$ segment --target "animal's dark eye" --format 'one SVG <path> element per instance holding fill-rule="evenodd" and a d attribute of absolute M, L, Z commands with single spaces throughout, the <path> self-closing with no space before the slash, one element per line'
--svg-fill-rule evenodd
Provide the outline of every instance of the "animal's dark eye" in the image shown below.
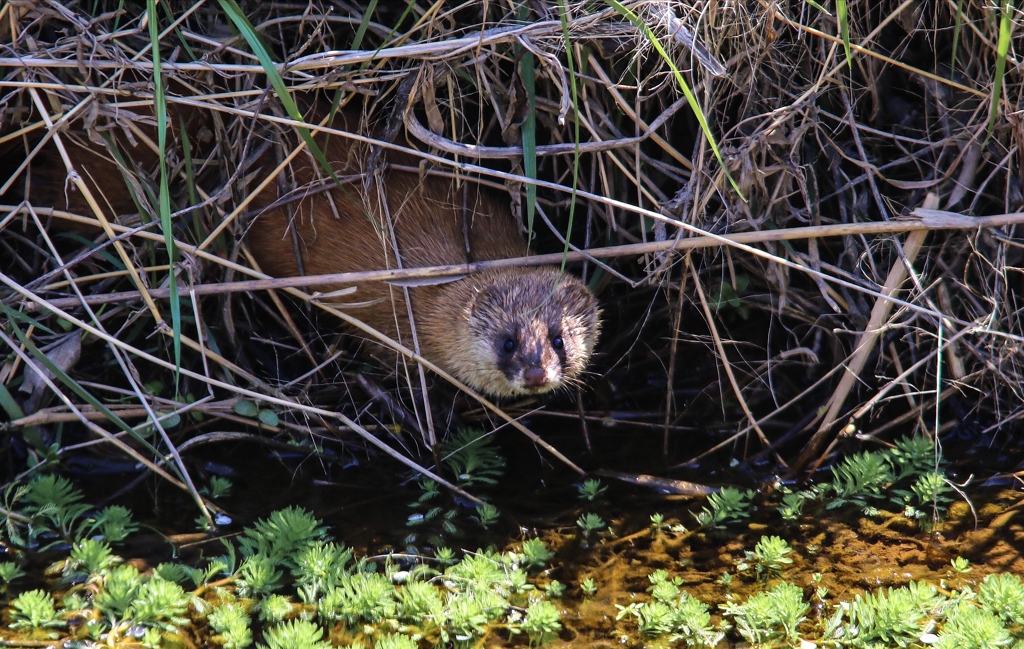
<path fill-rule="evenodd" d="M 507 338 L 503 344 L 502 349 L 506 354 L 510 354 L 514 352 L 517 346 L 515 341 L 511 338 Z"/>
<path fill-rule="evenodd" d="M 555 336 L 551 342 L 552 347 L 556 350 L 562 350 L 564 347 L 564 342 L 562 336 Z"/>

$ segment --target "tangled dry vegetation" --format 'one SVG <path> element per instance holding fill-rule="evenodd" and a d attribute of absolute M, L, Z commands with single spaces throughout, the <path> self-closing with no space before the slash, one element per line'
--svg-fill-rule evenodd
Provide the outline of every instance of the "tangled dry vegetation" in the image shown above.
<path fill-rule="evenodd" d="M 626 437 L 656 463 L 679 463 L 718 449 L 746 464 L 770 458 L 776 470 L 802 471 L 822 462 L 851 431 L 881 437 L 916 430 L 978 445 L 1017 446 L 1024 405 L 1021 390 L 1022 143 L 1021 10 L 973 0 L 859 0 L 822 7 L 810 2 L 586 2 L 380 3 L 368 17 L 360 3 L 217 2 L 41 2 L 8 2 L 0 11 L 2 190 L 0 256 L 2 309 L 0 398 L 6 417 L 4 482 L 37 464 L 83 454 L 124 453 L 197 498 L 188 457 L 194 448 L 249 438 L 271 445 L 312 439 L 320 448 L 361 447 L 412 463 L 425 456 L 409 440 L 432 442 L 451 409 L 493 426 L 523 414 L 540 404 L 482 404 L 444 390 L 429 416 L 415 370 L 396 381 L 336 326 L 297 281 L 268 280 L 255 270 L 244 239 L 254 171 L 245 164 L 298 125 L 279 94 L 319 93 L 385 123 L 395 143 L 422 151 L 430 166 L 504 190 L 535 233 L 535 252 L 568 259 L 604 304 L 605 330 L 586 390 L 556 397 L 527 422 L 540 431 L 559 416 L 581 420 L 593 446 L 615 449 Z M 76 158 L 88 150 L 122 162 L 136 204 L 118 211 L 75 173 Z M 59 164 L 35 172 L 52 180 L 44 201 L 22 202 L 34 155 L 47 146 L 67 153 Z M 576 433 L 540 441 L 571 467 L 589 462 L 584 454 L 558 452 Z M 162 101 L 170 118 L 162 151 L 153 109 Z M 182 139 L 183 117 L 199 114 L 207 127 Z M 161 83 L 155 83 L 154 38 L 158 44 Z"/>

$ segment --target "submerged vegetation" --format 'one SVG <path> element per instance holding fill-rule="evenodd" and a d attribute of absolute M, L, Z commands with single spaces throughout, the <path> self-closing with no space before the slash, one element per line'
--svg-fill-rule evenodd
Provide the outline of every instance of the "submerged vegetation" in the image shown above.
<path fill-rule="evenodd" d="M 508 550 L 483 549 L 457 553 L 443 546 L 428 554 L 414 549 L 369 556 L 335 540 L 323 522 L 297 506 L 278 510 L 230 538 L 208 541 L 221 551 L 198 562 L 166 562 L 143 570 L 114 551 L 140 530 L 127 509 L 82 507 L 83 496 L 66 478 L 40 475 L 8 493 L 9 514 L 3 540 L 20 560 L 1 563 L 10 637 L 26 640 L 65 638 L 110 646 L 178 647 L 171 638 L 188 635 L 198 642 L 225 647 L 391 649 L 516 644 L 521 636 L 531 647 L 582 636 L 588 607 L 610 614 L 627 647 L 663 643 L 688 647 L 715 647 L 740 639 L 755 646 L 892 647 L 994 648 L 1024 646 L 1024 581 L 1010 573 L 977 574 L 966 558 L 956 557 L 938 581 L 907 580 L 906 585 L 867 587 L 837 592 L 823 574 L 806 575 L 818 549 L 799 534 L 753 534 L 743 528 L 761 517 L 753 509 L 767 508 L 766 516 L 808 529 L 817 512 L 795 516 L 786 504 L 799 494 L 805 507 L 896 521 L 920 530 L 922 519 L 907 508 L 906 495 L 927 475 L 947 479 L 940 466 L 924 461 L 935 449 L 920 440 L 905 439 L 888 449 L 855 455 L 832 468 L 830 477 L 804 491 L 769 494 L 726 492 L 710 497 L 693 520 L 705 522 L 691 530 L 657 513 L 629 537 L 632 543 L 662 543 L 664 567 L 649 571 L 640 587 L 611 588 L 612 576 L 596 569 L 600 556 L 618 544 L 627 530 L 586 509 L 610 510 L 593 496 L 610 496 L 608 487 L 595 480 L 579 487 L 576 534 L 525 539 Z M 698 548 L 743 536 L 744 545 L 729 542 L 741 555 L 713 582 L 687 577 Z M 494 448 L 468 443 L 458 461 L 467 480 L 480 467 L 502 465 Z M 476 518 L 479 507 L 453 507 L 447 521 L 455 531 Z M 20 586 L 39 582 L 32 566 L 46 556 L 48 589 Z M 924 528 L 931 531 L 947 528 L 942 506 Z"/>
<path fill-rule="evenodd" d="M 1019 491 L 1024 393 L 1020 227 L 1024 226 L 1021 7 L 1015 2 L 870 0 L 735 2 L 509 0 L 485 3 L 74 0 L 0 3 L 0 528 L 1 641 L 29 646 L 265 649 L 406 649 L 607 644 L 625 647 L 1024 648 L 1024 538 Z M 540 400 L 484 402 L 416 363 L 416 331 L 402 332 L 400 357 L 375 335 L 339 335 L 339 319 L 358 317 L 299 285 L 309 278 L 266 278 L 247 242 L 259 188 L 276 182 L 282 201 L 323 189 L 334 171 L 324 159 L 324 186 L 304 185 L 285 167 L 298 156 L 322 157 L 304 108 L 316 101 L 353 114 L 374 152 L 400 148 L 422 180 L 454 177 L 458 189 L 485 185 L 511 204 L 536 254 L 579 274 L 603 304 L 602 337 L 583 386 Z M 444 271 L 397 267 L 384 278 L 396 292 L 450 280 L 469 271 L 461 265 Z M 131 513 L 140 500 L 192 534 L 187 540 Z M 119 192 L 86 176 L 91 157 L 108 161 Z M 345 515 L 384 509 L 390 528 L 370 531 Z M 279 470 L 271 479 L 238 459 L 250 453 Z M 315 482 L 342 487 L 305 499 L 293 493 Z M 338 182 L 375 186 L 370 175 Z"/>

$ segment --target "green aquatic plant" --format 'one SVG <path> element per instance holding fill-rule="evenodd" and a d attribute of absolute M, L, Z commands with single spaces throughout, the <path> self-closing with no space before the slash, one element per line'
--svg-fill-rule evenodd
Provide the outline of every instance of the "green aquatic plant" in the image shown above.
<path fill-rule="evenodd" d="M 755 644 L 784 641 L 792 643 L 798 639 L 797 627 L 804 619 L 809 606 L 804 600 L 802 589 L 795 585 L 784 582 L 770 590 L 754 594 L 741 604 L 729 602 L 722 607 L 725 615 L 732 618 L 737 632 L 748 642 Z"/>
<path fill-rule="evenodd" d="M 555 599 L 559 599 L 564 596 L 566 589 L 566 585 L 557 580 L 553 579 L 546 585 L 545 590 L 549 598 Z"/>
<path fill-rule="evenodd" d="M 417 649 L 417 642 L 410 636 L 400 633 L 394 634 L 385 634 L 378 638 L 374 645 L 374 649 Z"/>
<path fill-rule="evenodd" d="M 803 512 L 803 509 L 806 503 L 814 499 L 815 495 L 810 491 L 800 491 L 794 492 L 786 490 L 783 494 L 781 501 L 777 508 L 778 512 L 785 521 L 793 522 L 798 521 Z"/>
<path fill-rule="evenodd" d="M 934 440 L 930 437 L 923 435 L 916 435 L 902 437 L 894 442 L 893 448 L 884 451 L 895 469 L 897 480 L 910 476 L 917 476 L 929 473 L 936 473 L 942 464 L 942 457 L 937 455 Z"/>
<path fill-rule="evenodd" d="M 8 538 L 13 544 L 31 548 L 40 543 L 40 539 L 48 534 L 57 535 L 60 539 L 46 543 L 39 549 L 47 549 L 63 542 L 71 542 L 81 537 L 80 530 L 83 517 L 92 507 L 80 501 L 85 497 L 68 479 L 59 476 L 43 475 L 36 477 L 22 487 L 17 488 L 9 487 L 5 494 L 5 501 L 8 511 L 14 510 L 17 504 L 21 502 L 20 513 L 31 521 L 27 525 L 8 517 L 6 528 Z"/>
<path fill-rule="evenodd" d="M 185 615 L 189 602 L 189 595 L 176 583 L 155 577 L 145 581 L 139 589 L 137 596 L 128 611 L 131 621 L 136 624 L 172 632 L 189 623 Z"/>
<path fill-rule="evenodd" d="M 608 525 L 601 517 L 594 513 L 587 513 L 580 516 L 576 523 L 583 533 L 585 538 L 589 539 L 591 535 L 604 529 Z"/>
<path fill-rule="evenodd" d="M 274 512 L 266 519 L 259 520 L 251 527 L 245 529 L 238 539 L 239 549 L 243 556 L 250 557 L 262 555 L 274 566 L 281 564 L 297 570 L 297 559 L 311 545 L 325 538 L 327 532 L 321 521 L 313 516 L 310 512 L 298 507 L 289 507 Z"/>
<path fill-rule="evenodd" d="M 919 638 L 928 619 L 938 613 L 947 599 L 933 587 L 919 582 L 912 582 L 907 587 L 882 589 L 874 593 L 858 594 L 852 603 L 848 604 L 849 625 L 846 631 L 849 639 L 859 646 L 877 643 L 892 647 L 905 647 Z"/>
<path fill-rule="evenodd" d="M 250 619 L 244 608 L 237 604 L 224 604 L 214 608 L 207 617 L 207 621 L 215 635 L 210 639 L 225 649 L 244 649 L 252 644 L 252 633 L 250 627 Z"/>
<path fill-rule="evenodd" d="M 969 560 L 961 556 L 959 556 L 951 560 L 951 565 L 954 571 L 960 574 L 966 574 L 972 571 L 972 567 Z"/>
<path fill-rule="evenodd" d="M 875 500 L 883 497 L 885 488 L 895 480 L 892 468 L 881 452 L 863 452 L 846 457 L 837 466 L 833 467 L 833 478 L 830 486 L 832 498 L 827 506 L 830 510 L 850 503 L 862 508 L 868 508 L 868 500 Z"/>
<path fill-rule="evenodd" d="M 1019 576 L 1007 573 L 987 575 L 978 588 L 977 601 L 987 610 L 997 615 L 1009 624 L 1024 624 L 1024 584 Z"/>
<path fill-rule="evenodd" d="M 600 479 L 586 479 L 578 488 L 578 492 L 580 499 L 589 502 L 593 502 L 603 495 L 607 491 L 607 487 L 601 483 Z"/>
<path fill-rule="evenodd" d="M 1004 627 L 1003 620 L 993 612 L 980 608 L 965 600 L 961 600 L 947 610 L 943 624 L 934 647 L 938 649 L 997 649 L 1010 646 L 1014 641 L 1012 634 Z M 1017 618 L 1016 623 L 1020 625 L 1021 619 Z"/>
<path fill-rule="evenodd" d="M 55 638 L 59 635 L 53 630 L 66 626 L 58 617 L 52 596 L 41 588 L 23 593 L 10 603 L 10 616 L 12 621 L 9 627 L 14 630 L 27 629 L 40 633 L 50 638 Z"/>
<path fill-rule="evenodd" d="M 264 554 L 258 553 L 246 558 L 239 568 L 236 586 L 240 595 L 244 597 L 255 596 L 265 596 L 276 590 L 282 586 L 283 571 L 279 567 L 279 562 Z"/>
<path fill-rule="evenodd" d="M 104 542 L 93 539 L 86 539 L 73 545 L 71 549 L 69 558 L 66 562 L 62 572 L 64 580 L 69 583 L 77 583 L 92 575 L 104 573 L 121 561 L 121 557 L 114 555 L 109 545 Z"/>
<path fill-rule="evenodd" d="M 154 575 L 166 580 L 174 582 L 192 589 L 206 581 L 206 571 L 182 564 L 172 563 L 160 563 L 154 571 Z"/>
<path fill-rule="evenodd" d="M 113 504 L 103 509 L 94 516 L 86 518 L 83 522 L 79 536 L 85 536 L 100 535 L 106 542 L 118 544 L 139 530 L 139 525 L 133 521 L 131 512 L 127 508 Z"/>
<path fill-rule="evenodd" d="M 647 635 L 665 635 L 671 633 L 674 627 L 674 612 L 671 606 L 663 602 L 653 601 L 639 606 L 635 612 L 640 633 Z"/>
<path fill-rule="evenodd" d="M 580 589 L 586 596 L 591 597 L 596 594 L 598 589 L 595 582 L 593 578 L 587 577 L 580 584 Z"/>
<path fill-rule="evenodd" d="M 500 516 L 499 510 L 490 503 L 486 503 L 476 507 L 476 519 L 480 526 L 487 529 L 497 522 Z"/>
<path fill-rule="evenodd" d="M 342 578 L 338 584 L 327 591 L 319 605 L 319 614 L 321 618 L 331 621 L 343 621 L 350 625 L 360 622 L 374 623 L 395 616 L 398 609 L 397 595 L 394 586 L 387 577 L 379 573 L 357 573 Z"/>
<path fill-rule="evenodd" d="M 450 592 L 445 603 L 445 616 L 444 623 L 440 630 L 441 636 L 444 641 L 468 642 L 485 633 L 490 620 L 497 617 L 505 609 L 494 610 L 481 598 L 477 596 L 477 591 Z"/>
<path fill-rule="evenodd" d="M 435 481 L 428 478 L 421 478 L 419 482 L 420 496 L 408 506 L 414 511 L 406 518 L 406 526 L 415 530 L 423 530 L 423 534 L 429 535 L 427 541 L 432 545 L 436 547 L 443 545 L 446 538 L 459 535 L 459 530 L 456 523 L 460 512 L 454 507 L 444 507 L 437 504 L 444 501 L 439 484 Z M 412 546 L 419 541 L 420 532 L 414 532 L 405 538 L 406 546 Z"/>
<path fill-rule="evenodd" d="M 457 562 L 454 549 L 446 547 L 437 547 L 434 551 L 434 556 L 440 566 L 449 566 L 453 565 Z"/>
<path fill-rule="evenodd" d="M 528 635 L 531 645 L 535 646 L 549 641 L 555 638 L 561 628 L 560 614 L 556 606 L 548 601 L 541 600 L 531 603 L 520 628 Z"/>
<path fill-rule="evenodd" d="M 742 491 L 733 487 L 724 487 L 719 492 L 708 495 L 707 506 L 703 508 L 700 513 L 695 515 L 698 526 L 712 530 L 716 530 L 730 524 L 738 523 L 748 518 L 750 514 L 750 501 L 754 494 L 750 491 Z"/>
<path fill-rule="evenodd" d="M 337 585 L 338 581 L 351 572 L 350 565 L 353 559 L 353 550 L 343 544 L 340 545 L 320 539 L 312 543 L 303 549 L 297 558 L 294 573 L 297 588 L 303 601 L 314 603 L 327 591 Z"/>
<path fill-rule="evenodd" d="M 26 573 L 14 562 L 0 562 L 0 585 L 5 598 L 9 598 L 10 594 L 9 586 L 12 582 L 25 576 Z"/>
<path fill-rule="evenodd" d="M 663 570 L 659 570 L 647 577 L 652 584 L 650 590 L 652 599 L 656 601 L 668 602 L 673 601 L 677 598 L 681 590 L 682 579 L 678 577 L 670 579 L 667 573 Z"/>
<path fill-rule="evenodd" d="M 764 536 L 757 543 L 753 552 L 746 552 L 746 561 L 753 564 L 759 581 L 767 581 L 772 578 L 780 577 L 784 568 L 793 563 L 793 559 L 788 556 L 793 550 L 786 541 L 777 536 Z"/>
<path fill-rule="evenodd" d="M 444 608 L 444 602 L 438 588 L 432 584 L 424 581 L 410 581 L 401 589 L 397 591 L 397 619 L 410 623 L 421 623 L 427 619 L 439 619 L 443 616 Z"/>
<path fill-rule="evenodd" d="M 441 446 L 442 460 L 456 477 L 456 483 L 461 487 L 468 489 L 482 485 L 491 486 L 497 485 L 505 470 L 506 462 L 497 445 L 493 435 L 479 429 L 462 429 L 448 438 Z"/>
<path fill-rule="evenodd" d="M 287 597 L 279 594 L 272 594 L 259 602 L 258 607 L 260 621 L 266 623 L 279 623 L 286 619 L 293 611 L 293 606 Z"/>
<path fill-rule="evenodd" d="M 687 593 L 676 588 L 676 596 L 668 599 L 653 599 L 655 591 L 662 589 L 658 596 L 667 595 L 669 591 L 661 585 L 667 584 L 677 588 L 679 582 L 675 579 L 668 579 L 667 573 L 663 575 L 664 571 L 657 571 L 648 577 L 652 584 L 652 602 L 634 603 L 627 606 L 615 605 L 619 610 L 617 619 L 622 619 L 628 616 L 635 617 L 640 633 L 650 636 L 667 636 L 670 643 L 684 643 L 688 647 L 712 647 L 717 645 L 724 636 L 720 631 L 716 631 L 711 622 L 711 616 L 707 605 Z"/>
<path fill-rule="evenodd" d="M 233 487 L 233 483 L 228 479 L 217 476 L 211 476 L 208 484 L 200 489 L 200 493 L 207 496 L 213 500 L 218 501 L 229 496 Z"/>
<path fill-rule="evenodd" d="M 487 589 L 494 588 L 505 583 L 508 567 L 501 554 L 479 550 L 475 553 L 468 554 L 459 562 L 446 569 L 445 573 L 445 582 L 454 588 L 465 589 L 472 587 L 478 587 Z"/>
<path fill-rule="evenodd" d="M 125 613 L 135 600 L 142 585 L 142 578 L 134 565 L 124 564 L 113 567 L 104 578 L 102 586 L 94 598 L 94 604 L 102 615 L 110 620 L 119 620 L 125 617 Z"/>
<path fill-rule="evenodd" d="M 256 644 L 261 649 L 332 649 L 331 642 L 323 640 L 324 632 L 320 627 L 311 622 L 297 619 L 270 627 L 264 633 L 264 639 L 267 644 Z"/>
<path fill-rule="evenodd" d="M 521 562 L 527 569 L 534 570 L 541 570 L 546 568 L 547 564 L 554 555 L 543 541 L 536 538 L 524 540 L 520 556 Z"/>

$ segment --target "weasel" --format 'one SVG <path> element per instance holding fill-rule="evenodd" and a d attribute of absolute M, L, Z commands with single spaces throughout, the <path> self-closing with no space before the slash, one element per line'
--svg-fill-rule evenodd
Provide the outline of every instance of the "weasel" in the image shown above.
<path fill-rule="evenodd" d="M 289 202 L 274 182 L 252 199 L 258 214 L 249 225 L 245 240 L 262 270 L 278 277 L 317 274 L 457 264 L 524 256 L 528 251 L 507 201 L 469 181 L 459 186 L 453 180 L 413 172 L 418 161 L 411 156 L 384 154 L 375 181 L 368 183 L 370 147 L 338 135 L 316 138 L 342 184 L 337 187 L 306 151 L 295 158 L 287 175 L 301 197 Z M 510 397 L 548 392 L 579 383 L 593 351 L 600 327 L 597 300 L 579 279 L 549 267 L 509 267 L 476 273 L 450 282 L 408 288 L 421 354 L 472 388 L 493 397 Z M 355 294 L 333 300 L 350 314 L 411 348 L 411 331 L 404 289 L 381 282 L 360 283 Z M 96 154 L 84 136 L 68 140 L 68 153 L 95 196 L 117 215 L 138 210 L 116 163 L 104 152 Z M 87 214 L 91 211 L 79 194 L 65 187 L 65 167 L 53 144 L 47 146 L 33 159 L 29 197 L 34 203 Z M 130 142 L 115 128 L 113 133 L 121 151 L 147 172 L 156 166 L 157 156 L 149 148 Z M 201 117 L 190 114 L 187 128 L 193 141 L 208 129 Z M 342 111 L 332 125 L 345 131 L 356 120 Z M 265 154 L 256 160 L 257 168 L 273 168 Z M 3 149 L 0 160 L 6 166 L 17 159 Z M 317 285 L 315 289 L 326 293 L 343 287 Z M 156 136 L 147 123 L 139 131 Z"/>
<path fill-rule="evenodd" d="M 306 151 L 297 156 L 290 173 L 301 198 L 282 206 L 277 187 L 264 190 L 253 202 L 260 212 L 246 234 L 250 249 L 264 271 L 275 276 L 297 276 L 301 269 L 306 275 L 455 264 L 525 256 L 527 249 L 508 203 L 468 180 L 460 187 L 450 179 L 416 173 L 415 159 L 386 152 L 377 177 L 368 183 L 370 147 L 343 136 L 315 137 L 338 178 L 350 181 L 321 192 L 301 192 L 328 177 Z M 508 397 L 543 393 L 578 384 L 592 354 L 599 330 L 599 310 L 594 296 L 578 278 L 549 267 L 508 267 L 475 273 L 451 282 L 408 288 L 421 354 L 467 385 L 492 397 Z M 411 347 L 411 332 L 403 287 L 378 282 L 359 283 L 356 293 L 338 299 L 348 314 Z M 354 119 L 340 112 L 332 127 L 347 131 Z M 342 286 L 314 286 L 325 293 Z"/>

